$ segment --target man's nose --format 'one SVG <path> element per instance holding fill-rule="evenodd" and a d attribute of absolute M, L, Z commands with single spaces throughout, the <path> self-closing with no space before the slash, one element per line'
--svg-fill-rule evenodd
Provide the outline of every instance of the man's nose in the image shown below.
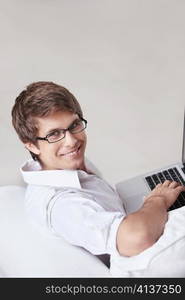
<path fill-rule="evenodd" d="M 73 135 L 70 131 L 66 131 L 65 137 L 64 140 L 65 146 L 70 146 L 70 147 L 75 145 L 77 141 L 77 140 L 74 134 Z"/>

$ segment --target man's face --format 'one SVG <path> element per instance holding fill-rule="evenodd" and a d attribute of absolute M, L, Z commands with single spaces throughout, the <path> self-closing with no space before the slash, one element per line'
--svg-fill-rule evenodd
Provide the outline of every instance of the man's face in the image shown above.
<path fill-rule="evenodd" d="M 61 140 L 57 142 L 53 143 L 49 143 L 44 140 L 38 140 L 38 145 L 36 146 L 32 145 L 30 150 L 30 143 L 25 144 L 28 149 L 38 155 L 42 166 L 42 169 L 46 170 L 61 169 L 80 169 L 85 170 L 84 157 L 85 150 L 86 146 L 86 135 L 85 131 L 73 134 L 67 131 L 65 137 Z M 65 129 L 69 127 L 75 120 L 79 119 L 79 115 L 69 112 L 58 111 L 46 117 L 37 118 L 39 130 L 37 136 L 40 137 L 45 137 L 47 134 L 56 129 Z"/>

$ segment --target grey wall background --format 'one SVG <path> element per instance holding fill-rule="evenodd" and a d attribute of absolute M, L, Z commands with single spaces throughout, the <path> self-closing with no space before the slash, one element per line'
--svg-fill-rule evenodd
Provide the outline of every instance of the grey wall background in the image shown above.
<path fill-rule="evenodd" d="M 0 125 L 0 185 L 21 184 L 21 180 L 18 167 L 30 156 L 19 141 L 11 125 L 11 111 L 15 98 L 29 83 L 39 80 L 50 80 L 65 86 L 76 96 L 81 104 L 88 122 L 88 145 L 86 154 L 99 168 L 110 183 L 114 183 L 161 166 L 181 160 L 182 136 L 182 128 L 185 92 L 185 1 L 181 0 L 36 0 L 29 1 L 20 0 L 0 1 Z"/>

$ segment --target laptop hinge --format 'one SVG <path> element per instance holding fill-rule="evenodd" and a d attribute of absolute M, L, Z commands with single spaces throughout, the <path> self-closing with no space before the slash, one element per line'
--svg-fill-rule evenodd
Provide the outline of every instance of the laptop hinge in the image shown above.
<path fill-rule="evenodd" d="M 183 137 L 182 150 L 182 162 L 184 166 L 185 160 L 185 106 L 184 108 L 184 115 L 183 130 L 183 135 L 182 139 Z"/>
<path fill-rule="evenodd" d="M 183 163 L 183 168 L 181 168 L 181 169 L 185 175 L 185 163 Z"/>

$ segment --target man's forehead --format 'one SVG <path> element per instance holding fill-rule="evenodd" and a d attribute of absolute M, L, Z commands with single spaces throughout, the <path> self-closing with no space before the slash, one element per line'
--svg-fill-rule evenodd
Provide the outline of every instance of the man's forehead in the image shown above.
<path fill-rule="evenodd" d="M 44 117 L 37 117 L 36 119 L 38 130 L 43 132 L 47 134 L 49 132 L 53 130 L 58 129 L 66 128 L 72 124 L 72 122 L 78 118 L 79 118 L 78 115 L 70 112 L 56 112 Z"/>

